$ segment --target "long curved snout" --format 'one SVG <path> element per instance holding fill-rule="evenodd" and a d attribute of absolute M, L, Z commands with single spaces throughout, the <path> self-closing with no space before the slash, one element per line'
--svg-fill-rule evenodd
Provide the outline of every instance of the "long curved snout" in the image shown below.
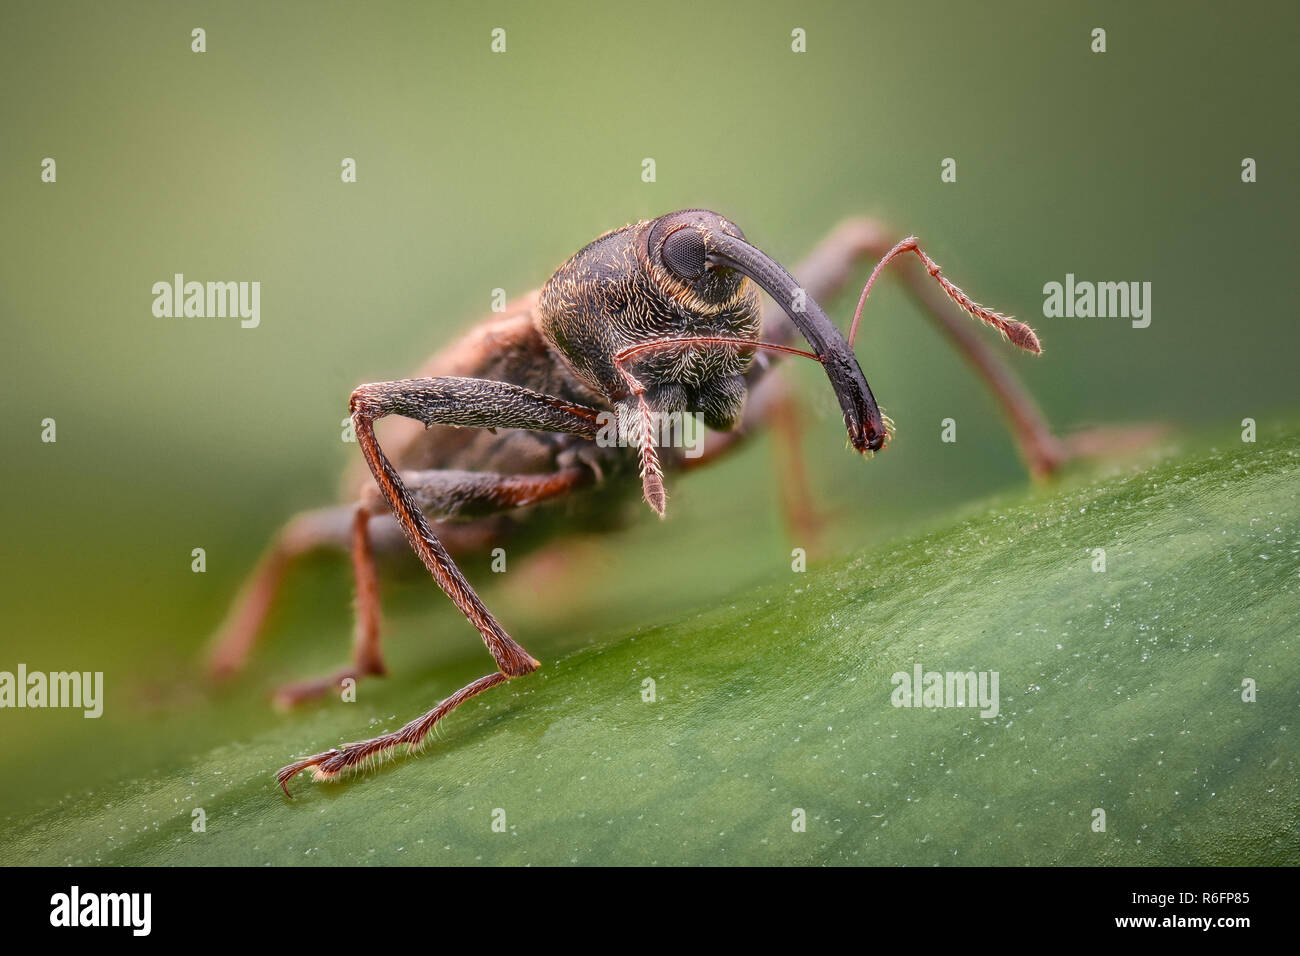
<path fill-rule="evenodd" d="M 705 236 L 706 258 L 709 265 L 734 269 L 751 278 L 779 304 L 807 340 L 823 366 L 841 407 L 850 442 L 858 452 L 876 451 L 883 447 L 888 436 L 883 418 L 851 346 L 817 303 L 803 291 L 785 269 L 759 249 L 742 239 L 715 231 Z"/>

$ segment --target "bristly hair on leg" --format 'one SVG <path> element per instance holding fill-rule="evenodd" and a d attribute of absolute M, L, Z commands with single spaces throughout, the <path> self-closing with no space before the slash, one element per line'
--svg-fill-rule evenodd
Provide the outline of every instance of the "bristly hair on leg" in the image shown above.
<path fill-rule="evenodd" d="M 396 748 L 405 746 L 408 754 L 416 751 L 429 733 L 440 720 L 466 700 L 509 679 L 507 675 L 499 671 L 487 675 L 462 688 L 425 714 L 413 720 L 396 731 L 367 740 L 348 744 L 289 764 L 277 772 L 277 780 L 287 796 L 291 796 L 288 789 L 288 781 L 304 770 L 314 767 L 313 778 L 319 781 L 333 781 L 346 774 L 373 770 L 379 763 L 397 757 Z"/>

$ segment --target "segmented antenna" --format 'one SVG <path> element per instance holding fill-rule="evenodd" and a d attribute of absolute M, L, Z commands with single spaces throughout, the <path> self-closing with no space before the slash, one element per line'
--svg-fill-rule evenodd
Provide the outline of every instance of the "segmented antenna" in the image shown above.
<path fill-rule="evenodd" d="M 664 516 L 666 508 L 666 494 L 663 482 L 662 469 L 655 444 L 648 404 L 643 395 L 638 395 L 639 417 L 640 476 L 643 482 L 643 493 L 646 501 L 660 517 Z"/>
<path fill-rule="evenodd" d="M 1013 344 L 1029 352 L 1040 354 L 1042 350 L 1035 332 L 1027 324 L 1002 315 L 975 302 L 941 273 L 939 266 L 921 249 L 915 236 L 911 236 L 898 243 L 881 259 L 871 274 L 864 288 L 855 312 L 848 338 L 851 347 L 854 343 L 864 306 L 871 288 L 880 272 L 890 261 L 906 252 L 914 252 L 922 261 L 927 271 L 949 297 L 971 316 L 995 327 Z"/>

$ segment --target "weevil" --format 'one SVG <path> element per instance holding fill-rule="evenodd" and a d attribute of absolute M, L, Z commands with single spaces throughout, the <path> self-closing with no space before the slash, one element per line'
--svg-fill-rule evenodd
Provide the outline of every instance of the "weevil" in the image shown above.
<path fill-rule="evenodd" d="M 350 548 L 357 605 L 351 664 L 333 674 L 281 688 L 276 699 L 289 705 L 324 694 L 347 680 L 384 674 L 375 550 L 408 544 L 440 587 L 481 635 L 497 666 L 396 731 L 294 761 L 276 774 L 286 795 L 290 778 L 312 767 L 316 779 L 329 779 L 398 747 L 417 748 L 440 719 L 477 694 L 535 671 L 541 665 L 504 629 L 453 560 L 488 549 L 533 526 L 550 535 L 572 528 L 608 525 L 638 493 L 660 517 L 666 510 L 665 474 L 717 460 L 765 423 L 796 429 L 777 361 L 793 356 L 819 362 L 835 395 L 852 450 L 868 455 L 883 448 L 891 435 L 852 348 L 867 296 L 885 265 L 913 253 L 923 268 L 905 271 L 908 288 L 963 352 L 999 399 L 1032 474 L 1048 476 L 1072 453 L 1070 444 L 1054 438 L 1027 393 L 943 297 L 1023 350 L 1040 353 L 1039 339 L 1029 326 L 977 304 L 948 279 L 911 236 L 891 246 L 877 226 L 861 218 L 842 223 L 792 275 L 745 237 L 740 227 L 715 212 L 691 208 L 609 231 L 573 254 L 539 290 L 524 296 L 428 361 L 415 378 L 361 385 L 350 396 L 351 421 L 368 473 L 359 474 L 345 505 L 302 513 L 286 524 L 249 578 L 215 638 L 209 664 L 214 675 L 228 675 L 245 664 L 289 564 L 313 548 Z M 709 430 L 703 453 L 694 460 L 656 441 L 655 416 L 697 414 Z M 817 304 L 836 295 L 859 262 L 879 259 L 865 285 L 847 338 Z M 611 415 L 621 441 L 598 440 Z M 375 423 L 393 418 L 381 446 Z"/>

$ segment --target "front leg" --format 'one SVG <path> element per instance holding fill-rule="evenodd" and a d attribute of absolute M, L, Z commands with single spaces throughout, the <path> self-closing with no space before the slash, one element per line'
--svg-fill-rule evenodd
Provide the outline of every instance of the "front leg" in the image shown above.
<path fill-rule="evenodd" d="M 350 407 L 358 443 L 379 489 L 410 544 L 437 583 L 479 631 L 499 670 L 470 684 L 396 732 L 321 753 L 290 764 L 279 771 L 276 777 L 287 794 L 287 782 L 300 771 L 314 767 L 316 779 L 327 779 L 400 745 L 418 746 L 438 720 L 466 700 L 509 679 L 530 673 L 541 665 L 508 635 L 466 580 L 436 536 L 407 486 L 378 444 L 373 424 L 385 415 L 398 414 L 432 425 L 517 428 L 568 433 L 594 440 L 598 431 L 597 410 L 506 383 L 464 378 L 426 378 L 360 386 L 352 395 Z"/>

